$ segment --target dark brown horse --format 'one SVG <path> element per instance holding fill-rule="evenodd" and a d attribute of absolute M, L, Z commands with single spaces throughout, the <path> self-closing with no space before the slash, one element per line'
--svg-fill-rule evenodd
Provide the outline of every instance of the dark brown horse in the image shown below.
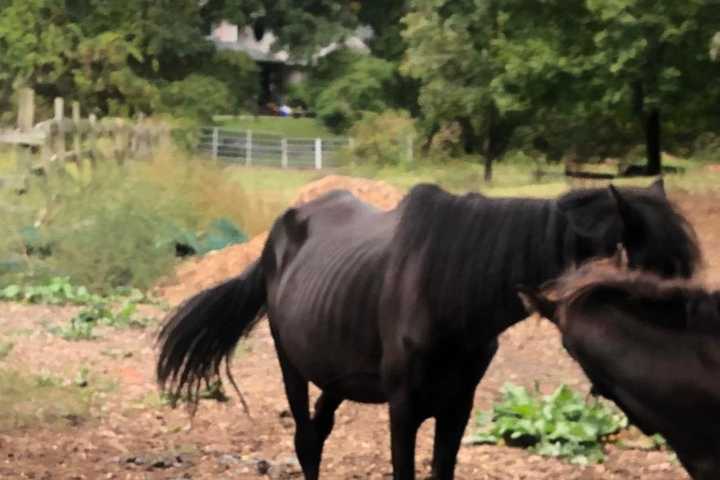
<path fill-rule="evenodd" d="M 195 401 L 200 384 L 219 375 L 221 364 L 229 360 L 238 341 L 267 313 L 284 380 L 286 393 L 296 425 L 295 442 L 297 456 L 307 479 L 317 479 L 323 445 L 333 426 L 335 409 L 345 400 L 389 404 L 394 479 L 414 479 L 415 434 L 423 421 L 434 416 L 436 422 L 433 473 L 436 479 L 453 479 L 457 451 L 472 408 L 474 392 L 497 350 L 497 335 L 526 316 L 515 290 L 517 283 L 534 287 L 558 275 L 570 265 L 593 256 L 611 254 L 619 241 L 627 248 L 630 264 L 670 276 L 690 276 L 700 258 L 693 232 L 684 219 L 669 205 L 660 182 L 648 188 L 577 190 L 556 199 L 490 198 L 477 194 L 454 196 L 433 185 L 415 186 L 394 211 L 380 212 L 345 192 L 334 192 L 301 207 L 288 210 L 275 222 L 261 256 L 239 276 L 194 296 L 171 316 L 160 334 L 161 350 L 156 372 L 161 386 Z M 308 395 L 309 381 L 322 390 L 311 416 Z"/>
<path fill-rule="evenodd" d="M 655 275 L 641 272 L 629 272 L 590 264 L 568 274 L 541 292 L 524 291 L 526 304 L 555 323 L 562 334 L 563 345 L 583 369 L 593 385 L 594 392 L 613 400 L 641 430 L 648 434 L 661 433 L 694 480 L 720 479 L 720 292 L 711 292 L 686 281 L 661 279 Z"/>

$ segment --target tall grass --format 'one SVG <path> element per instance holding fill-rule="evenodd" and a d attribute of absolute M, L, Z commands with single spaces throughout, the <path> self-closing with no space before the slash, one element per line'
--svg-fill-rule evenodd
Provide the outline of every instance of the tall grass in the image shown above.
<path fill-rule="evenodd" d="M 0 212 L 0 283 L 24 281 L 40 281 L 51 276 L 68 276 L 73 283 L 101 291 L 121 286 L 148 288 L 172 269 L 176 262 L 174 241 L 184 232 L 199 233 L 215 219 L 224 217 L 239 225 L 249 235 L 265 229 L 286 203 L 247 192 L 222 165 L 190 157 L 175 150 L 166 150 L 147 162 L 131 162 L 121 167 L 105 161 L 92 175 L 53 175 L 48 183 L 40 179 L 34 179 L 27 194 L 20 196 L 4 188 L 0 195 Z"/>
<path fill-rule="evenodd" d="M 31 176 L 28 190 L 21 196 L 12 188 L 0 188 L 0 284 L 30 280 L 37 282 L 56 276 L 68 276 L 73 283 L 101 290 L 127 285 L 146 289 L 172 269 L 176 262 L 174 243 L 181 232 L 201 233 L 213 220 L 224 217 L 239 225 L 249 237 L 267 229 L 271 223 L 293 200 L 302 186 L 327 174 L 323 172 L 228 166 L 168 149 L 147 162 L 135 161 L 121 167 L 105 161 L 93 174 L 68 169 L 63 177 L 54 171 L 48 178 Z M 602 185 L 607 182 L 570 182 L 561 176 L 561 165 L 543 165 L 543 170 L 555 173 L 539 181 L 536 176 L 537 164 L 526 156 L 519 155 L 496 164 L 494 181 L 487 185 L 482 179 L 482 167 L 476 158 L 444 163 L 417 162 L 405 167 L 375 167 L 351 165 L 336 172 L 388 181 L 403 191 L 420 182 L 434 182 L 454 192 L 480 191 L 493 196 L 555 196 L 574 186 Z M 669 157 L 668 162 L 683 167 L 685 173 L 665 177 L 670 188 L 691 191 L 716 190 L 720 184 L 720 172 L 709 168 L 706 162 Z M 648 178 L 616 180 L 619 185 L 648 185 Z M 0 155 L 0 172 L 12 168 L 12 156 Z"/>

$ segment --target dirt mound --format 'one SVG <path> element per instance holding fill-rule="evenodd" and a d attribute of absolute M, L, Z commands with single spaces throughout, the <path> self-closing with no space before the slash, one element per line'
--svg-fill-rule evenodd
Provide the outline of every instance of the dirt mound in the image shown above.
<path fill-rule="evenodd" d="M 154 293 L 174 306 L 191 295 L 240 273 L 245 267 L 259 256 L 267 236 L 266 232 L 258 235 L 246 243 L 211 252 L 204 256 L 186 261 L 179 265 L 171 277 L 162 281 Z M 341 189 L 348 190 L 359 198 L 382 209 L 387 210 L 394 208 L 403 196 L 401 191 L 384 182 L 335 175 L 331 175 L 309 184 L 300 191 L 293 205 L 297 206 L 308 202 L 332 190 Z"/>
<path fill-rule="evenodd" d="M 341 189 L 349 191 L 362 200 L 384 210 L 389 210 L 395 207 L 403 197 L 404 193 L 392 186 L 384 182 L 358 178 L 334 175 L 330 175 L 307 185 L 300 192 L 293 205 L 297 206 L 306 203 L 332 190 Z"/>

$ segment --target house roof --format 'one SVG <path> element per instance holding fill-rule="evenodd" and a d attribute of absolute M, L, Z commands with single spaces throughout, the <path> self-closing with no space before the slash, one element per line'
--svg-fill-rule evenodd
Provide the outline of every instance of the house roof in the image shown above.
<path fill-rule="evenodd" d="M 292 61 L 289 54 L 286 50 L 273 51 L 273 46 L 277 37 L 271 32 L 266 32 L 261 39 L 257 40 L 251 27 L 240 28 L 224 21 L 214 28 L 210 38 L 218 48 L 235 51 L 241 51 L 247 54 L 254 60 L 258 62 L 279 63 L 301 65 L 306 62 Z M 343 42 L 334 42 L 323 48 L 313 55 L 313 59 L 321 58 L 340 48 L 345 47 L 362 52 L 368 52 L 369 50 L 362 37 L 367 38 L 367 32 L 359 31 L 357 35 L 349 37 Z"/>

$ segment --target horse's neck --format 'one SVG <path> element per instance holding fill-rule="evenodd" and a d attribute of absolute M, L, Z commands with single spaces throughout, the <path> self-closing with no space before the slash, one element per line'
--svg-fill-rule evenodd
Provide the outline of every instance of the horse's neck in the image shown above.
<path fill-rule="evenodd" d="M 486 328 L 491 328 L 493 334 L 498 334 L 527 317 L 527 313 L 518 296 L 517 287 L 521 285 L 526 287 L 537 288 L 543 283 L 560 275 L 572 262 L 572 256 L 568 254 L 568 244 L 571 240 L 569 228 L 561 213 L 557 209 L 554 201 L 546 199 L 545 203 L 536 204 L 537 209 L 527 219 L 528 225 L 517 225 L 518 230 L 515 234 L 524 236 L 524 241 L 512 240 L 512 251 L 507 250 L 503 258 L 495 258 L 489 264 L 491 270 L 496 268 L 503 270 L 503 274 L 494 280 L 484 271 L 476 272 L 477 277 L 473 279 L 474 283 L 483 286 L 485 298 L 483 303 L 475 305 L 482 309 L 481 314 L 490 314 L 492 321 L 484 326 L 479 323 L 471 326 L 487 333 Z M 523 227 L 528 231 L 522 232 Z"/>
<path fill-rule="evenodd" d="M 588 363 L 592 363 L 592 369 L 603 377 L 619 384 L 628 385 L 647 385 L 653 383 L 653 376 L 662 371 L 662 384 L 660 388 L 681 391 L 688 386 L 688 372 L 693 372 L 693 378 L 698 388 L 702 388 L 708 378 L 715 378 L 715 373 L 720 365 L 720 342 L 716 338 L 684 332 L 669 333 L 666 329 L 649 326 L 640 321 L 610 312 L 601 319 L 576 325 L 575 348 L 580 348 L 583 367 L 587 369 Z M 715 380 L 713 390 L 720 396 L 720 391 Z M 614 326 L 607 326 L 606 321 L 614 322 Z"/>
<path fill-rule="evenodd" d="M 539 242 L 533 242 L 527 246 L 527 261 L 524 266 L 523 281 L 526 286 L 536 287 L 540 284 L 557 276 L 575 263 L 574 250 L 574 236 L 566 220 L 557 208 L 555 200 L 547 200 L 543 206 L 540 214 L 544 217 L 545 225 Z"/>

